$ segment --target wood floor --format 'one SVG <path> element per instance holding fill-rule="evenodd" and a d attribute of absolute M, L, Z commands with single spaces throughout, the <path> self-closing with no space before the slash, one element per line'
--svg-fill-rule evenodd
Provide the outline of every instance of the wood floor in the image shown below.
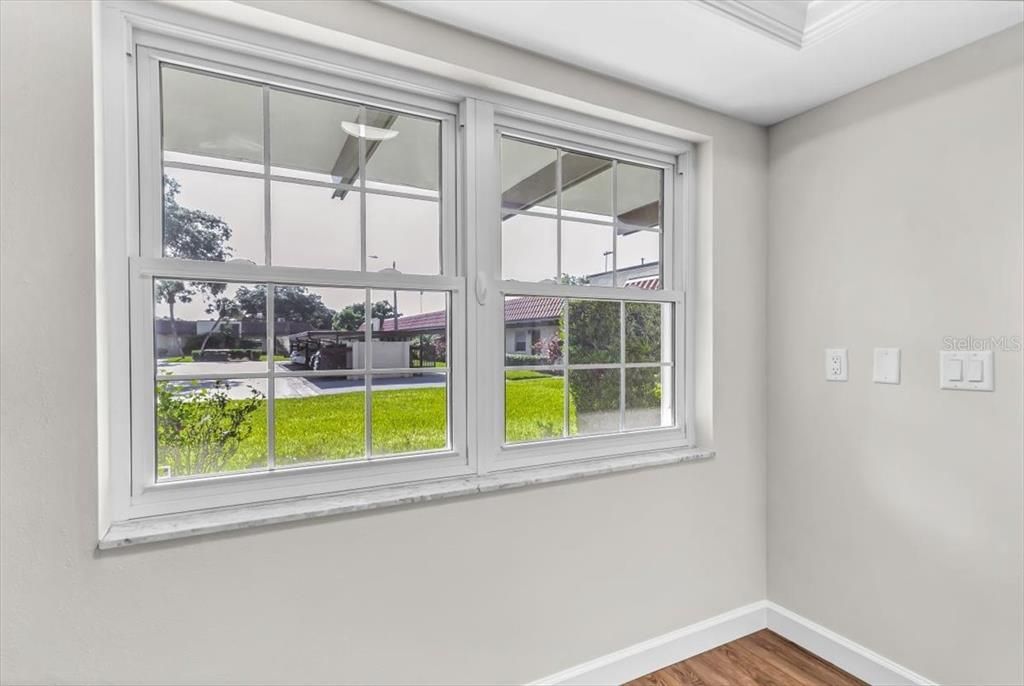
<path fill-rule="evenodd" d="M 864 682 L 843 671 L 784 638 L 766 629 L 698 655 L 632 681 L 625 686 L 867 686 Z"/>

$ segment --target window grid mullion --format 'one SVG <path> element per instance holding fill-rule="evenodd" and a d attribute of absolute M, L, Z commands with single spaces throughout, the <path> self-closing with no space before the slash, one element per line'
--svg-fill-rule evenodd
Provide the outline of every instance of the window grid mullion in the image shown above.
<path fill-rule="evenodd" d="M 276 284 L 267 282 L 265 292 L 265 306 L 267 366 L 267 469 L 273 471 L 276 465 L 276 389 L 274 356 L 276 351 L 276 337 L 274 307 Z M 271 187 L 270 174 L 270 88 L 266 85 L 262 86 L 262 132 L 263 154 L 264 210 L 264 230 L 265 264 L 272 265 Z"/>
<path fill-rule="evenodd" d="M 626 352 L 625 343 L 626 339 L 625 324 L 625 302 L 619 302 L 620 328 L 620 371 L 619 418 L 619 431 L 621 432 L 625 430 L 626 366 Z"/>

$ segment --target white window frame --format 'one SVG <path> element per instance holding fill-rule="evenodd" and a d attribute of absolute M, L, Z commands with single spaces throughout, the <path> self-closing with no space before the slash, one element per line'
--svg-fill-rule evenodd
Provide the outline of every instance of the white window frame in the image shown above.
<path fill-rule="evenodd" d="M 688 141 L 434 77 L 343 52 L 312 47 L 299 41 L 162 6 L 113 2 L 97 7 L 101 39 L 97 45 L 97 304 L 99 315 L 101 490 L 101 524 L 295 498 L 411 484 L 460 482 L 532 467 L 657 451 L 693 449 L 693 288 L 694 148 Z M 450 290 L 449 451 L 320 465 L 156 483 L 150 427 L 132 419 L 152 412 L 153 356 L 153 307 L 150 281 L 153 276 L 360 288 Z M 160 59 L 264 83 L 437 118 L 443 123 L 442 188 L 456 188 L 457 203 L 442 203 L 443 277 L 428 277 L 177 260 L 170 272 L 153 237 L 153 207 L 160 203 L 160 145 L 148 124 L 159 111 L 148 80 Z M 581 151 L 662 166 L 665 170 L 662 291 L 607 289 L 614 300 L 674 302 L 675 425 L 662 429 L 504 446 L 504 293 L 598 298 L 603 288 L 502 282 L 500 264 L 500 197 L 496 134 L 500 129 Z"/>
<path fill-rule="evenodd" d="M 495 183 L 486 198 L 480 224 L 487 227 L 478 255 L 485 291 L 495 294 L 485 305 L 487 328 L 477 330 L 477 342 L 484 360 L 477 388 L 478 398 L 489 397 L 495 406 L 490 419 L 482 428 L 480 460 L 490 472 L 594 459 L 636 452 L 693 447 L 692 374 L 687 371 L 692 335 L 692 317 L 688 316 L 687 280 L 693 277 L 686 260 L 691 257 L 689 212 L 692 178 L 692 153 L 673 154 L 624 138 L 508 108 L 497 107 L 479 114 L 476 129 L 490 132 L 490 148 L 483 156 Z M 673 408 L 675 419 L 672 426 L 597 435 L 576 436 L 513 444 L 505 443 L 504 388 L 504 296 L 523 295 L 673 304 Z M 497 181 L 500 174 L 499 150 L 501 135 L 663 169 L 662 288 L 658 290 L 506 281 L 502 279 L 501 260 L 500 190 Z"/>

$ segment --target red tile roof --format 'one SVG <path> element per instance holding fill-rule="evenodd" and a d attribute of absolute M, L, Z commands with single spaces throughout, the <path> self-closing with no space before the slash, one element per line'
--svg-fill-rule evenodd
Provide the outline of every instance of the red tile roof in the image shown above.
<path fill-rule="evenodd" d="M 631 287 L 649 290 L 655 290 L 660 289 L 660 277 L 656 276 L 651 276 L 649 277 L 640 277 L 626 281 L 624 284 L 625 287 Z"/>
<path fill-rule="evenodd" d="M 447 315 L 445 310 L 400 316 L 397 323 L 399 332 L 438 331 L 444 331 L 447 326 Z M 383 323 L 383 327 L 377 330 L 383 332 L 394 332 L 396 322 L 394 318 L 388 318 Z"/>
<path fill-rule="evenodd" d="M 524 296 L 505 299 L 505 321 L 509 323 L 557 319 L 561 316 L 563 300 L 557 297 Z M 407 332 L 444 331 L 447 324 L 446 312 L 442 310 L 427 313 L 399 316 L 397 332 Z M 660 277 L 654 276 L 633 279 L 624 283 L 626 287 L 640 288 L 652 290 L 660 288 Z M 383 328 L 378 330 L 386 333 L 396 331 L 394 318 L 389 318 L 384 321 Z"/>
<path fill-rule="evenodd" d="M 514 322 L 556 319 L 561 316 L 563 299 L 553 297 L 545 297 L 523 296 L 524 297 L 509 298 L 505 300 L 504 310 L 506 322 Z"/>

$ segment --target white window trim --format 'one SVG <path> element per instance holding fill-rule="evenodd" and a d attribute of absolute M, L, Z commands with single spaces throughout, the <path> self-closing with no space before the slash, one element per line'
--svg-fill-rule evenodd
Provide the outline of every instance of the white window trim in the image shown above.
<path fill-rule="evenodd" d="M 441 79 L 162 5 L 114 1 L 93 5 L 98 29 L 95 45 L 98 345 L 100 426 L 100 547 L 140 542 L 144 537 L 123 534 L 147 526 L 162 527 L 164 539 L 216 530 L 213 511 L 235 522 L 269 523 L 282 520 L 264 514 L 269 509 L 285 507 L 288 519 L 329 514 L 411 502 L 402 489 L 417 488 L 417 501 L 708 457 L 714 452 L 694 448 L 692 270 L 683 266 L 693 255 L 693 146 L 687 141 Z M 130 189 L 140 187 L 135 108 L 137 43 L 203 60 L 224 61 L 233 73 L 248 69 L 278 75 L 287 85 L 302 82 L 333 95 L 355 92 L 360 101 L 403 109 L 418 108 L 450 115 L 461 167 L 454 220 L 460 229 L 458 245 L 445 244 L 445 288 L 452 290 L 451 320 L 464 322 L 470 340 L 454 341 L 462 383 L 451 382 L 452 451 L 371 463 L 329 464 L 160 484 L 158 488 L 140 488 L 132 483 L 131 389 L 129 313 L 133 332 L 152 328 L 142 308 L 129 308 L 129 281 L 157 270 L 151 257 L 124 258 L 139 253 L 137 222 L 140 201 Z M 676 352 L 680 433 L 667 437 L 660 431 L 575 439 L 528 446 L 535 452 L 526 459 L 504 459 L 494 432 L 499 387 L 492 382 L 503 361 L 494 359 L 491 336 L 476 337 L 471 332 L 487 330 L 499 337 L 504 322 L 493 322 L 504 293 L 493 240 L 481 239 L 483 226 L 498 230 L 498 191 L 493 154 L 495 125 L 504 120 L 524 123 L 534 135 L 563 134 L 570 129 L 572 146 L 610 147 L 620 157 L 634 146 L 643 158 L 676 159 L 684 178 L 670 201 L 687 212 L 675 229 L 675 282 L 684 286 L 675 312 L 683 325 Z M 318 275 L 304 269 L 299 280 L 287 268 L 265 267 L 258 278 L 247 264 L 217 265 L 217 278 L 263 281 L 270 269 L 279 280 L 336 284 L 337 274 L 328 269 Z M 345 285 L 374 286 L 382 283 L 375 274 L 345 275 Z M 181 264 L 180 275 L 209 276 L 208 265 Z M 465 378 L 479 380 L 473 403 L 467 401 Z M 416 277 L 399 277 L 400 284 L 423 287 Z M 579 295 L 595 298 L 597 289 L 589 287 Z M 208 517 L 213 529 L 200 525 Z"/>

